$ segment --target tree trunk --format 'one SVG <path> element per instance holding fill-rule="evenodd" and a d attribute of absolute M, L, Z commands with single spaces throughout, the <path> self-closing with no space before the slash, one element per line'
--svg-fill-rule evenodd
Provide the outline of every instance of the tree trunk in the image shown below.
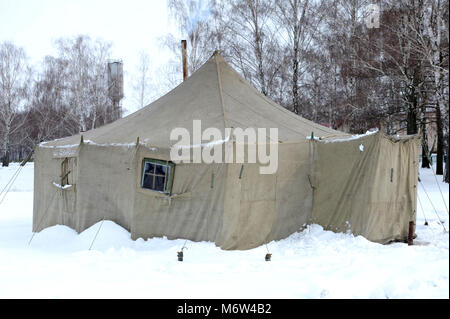
<path fill-rule="evenodd" d="M 9 141 L 10 135 L 10 125 L 9 122 L 6 126 L 5 134 L 3 140 L 3 150 L 2 165 L 3 167 L 7 167 L 9 166 L 10 156 L 10 149 L 9 151 L 10 143 L 10 139 Z"/>
<path fill-rule="evenodd" d="M 411 105 L 408 109 L 407 118 L 407 134 L 410 135 L 417 134 L 417 117 L 416 108 L 412 106 Z"/>
<path fill-rule="evenodd" d="M 292 89 L 293 91 L 293 110 L 295 114 L 299 114 L 299 110 L 298 85 L 298 62 L 297 58 L 298 52 L 298 48 L 296 47 L 295 46 L 294 50 L 293 67 Z"/>
<path fill-rule="evenodd" d="M 426 131 L 426 129 L 425 118 L 421 124 L 422 132 L 422 168 L 430 168 L 429 153 L 428 145 L 428 141 Z"/>
<path fill-rule="evenodd" d="M 7 136 L 5 137 L 4 146 L 4 154 L 2 158 L 2 166 L 4 167 L 8 167 L 9 165 L 10 158 L 9 143 L 9 137 Z"/>
<path fill-rule="evenodd" d="M 444 182 L 448 183 L 450 182 L 449 173 L 450 169 L 449 164 L 449 155 L 450 145 L 449 141 L 450 133 L 447 137 L 447 149 L 446 160 L 445 171 Z"/>
<path fill-rule="evenodd" d="M 437 134 L 437 153 L 436 170 L 436 174 L 439 175 L 443 175 L 443 161 L 444 151 L 443 130 L 442 119 L 440 110 L 440 106 L 438 103 L 436 111 Z"/>

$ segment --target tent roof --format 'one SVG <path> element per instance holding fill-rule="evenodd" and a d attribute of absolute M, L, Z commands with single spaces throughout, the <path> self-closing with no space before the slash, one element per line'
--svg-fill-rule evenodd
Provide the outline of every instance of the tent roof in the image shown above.
<path fill-rule="evenodd" d="M 102 127 L 82 133 L 85 140 L 100 144 L 120 144 L 135 143 L 138 136 L 140 141 L 152 146 L 169 147 L 176 142 L 170 140 L 170 131 L 177 127 L 186 128 L 192 134 L 193 120 L 201 120 L 202 130 L 212 126 L 224 132 L 224 128 L 232 127 L 249 128 L 278 128 L 278 139 L 283 142 L 303 140 L 313 132 L 318 137 L 337 134 L 341 135 L 345 134 L 317 124 L 303 118 L 295 114 L 272 101 L 258 91 L 235 71 L 231 67 L 218 53 L 214 53 L 212 57 L 199 69 L 181 84 L 167 94 L 145 107 L 123 118 Z M 46 143 L 44 144 L 49 146 L 72 145 L 80 142 L 80 134 Z"/>

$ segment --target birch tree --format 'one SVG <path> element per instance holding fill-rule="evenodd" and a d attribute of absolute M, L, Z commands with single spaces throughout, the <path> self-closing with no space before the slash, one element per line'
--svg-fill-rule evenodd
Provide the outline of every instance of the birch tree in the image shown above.
<path fill-rule="evenodd" d="M 98 40 L 94 42 L 87 36 L 80 35 L 74 38 L 58 39 L 57 46 L 59 53 L 58 58 L 62 60 L 65 66 L 68 77 L 67 83 L 68 103 L 73 116 L 77 118 L 79 133 L 94 128 L 115 119 L 110 117 L 108 113 L 111 113 L 110 101 L 108 97 L 108 90 L 106 72 L 106 65 L 110 55 L 111 44 Z"/>
<path fill-rule="evenodd" d="M 2 155 L 2 166 L 9 166 L 9 157 L 11 145 L 11 137 L 15 132 L 23 127 L 26 117 L 20 117 L 21 113 L 27 108 L 27 100 L 30 78 L 30 69 L 27 63 L 27 58 L 23 49 L 10 42 L 5 42 L 0 44 L 0 131 Z"/>
<path fill-rule="evenodd" d="M 133 85 L 134 94 L 134 98 L 137 108 L 142 108 L 151 102 L 154 96 L 152 81 L 150 74 L 150 59 L 149 55 L 142 51 L 139 58 L 139 63 L 136 69 L 135 75 L 135 79 Z"/>
<path fill-rule="evenodd" d="M 317 33 L 315 32 L 321 23 L 322 17 L 321 10 L 317 10 L 318 6 L 308 0 L 288 0 L 290 1 L 277 0 L 275 3 L 275 13 L 274 18 L 282 28 L 286 35 L 286 40 L 284 44 L 285 50 L 291 61 L 288 69 L 291 76 L 290 84 L 291 88 L 292 104 L 293 112 L 297 114 L 302 113 L 300 109 L 300 86 L 299 82 L 302 78 L 304 74 L 308 69 L 309 64 L 305 56 L 309 54 L 314 44 L 314 37 Z"/>

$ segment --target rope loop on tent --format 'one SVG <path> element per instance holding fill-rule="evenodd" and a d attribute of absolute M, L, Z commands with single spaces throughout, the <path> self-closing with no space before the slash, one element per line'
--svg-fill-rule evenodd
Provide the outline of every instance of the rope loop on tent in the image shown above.
<path fill-rule="evenodd" d="M 308 174 L 308 178 L 310 186 L 314 191 L 316 188 L 313 184 L 312 179 L 310 174 Z"/>
<path fill-rule="evenodd" d="M 242 164 L 240 169 L 239 178 L 240 179 L 242 179 L 243 169 L 244 171 L 244 165 Z"/>

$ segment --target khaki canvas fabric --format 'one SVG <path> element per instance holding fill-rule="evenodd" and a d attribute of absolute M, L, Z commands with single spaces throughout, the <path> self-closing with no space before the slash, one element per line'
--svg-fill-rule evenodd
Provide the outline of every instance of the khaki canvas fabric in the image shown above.
<path fill-rule="evenodd" d="M 268 99 L 242 78 L 219 55 L 215 55 L 185 81 L 166 95 L 149 105 L 128 116 L 94 130 L 83 133 L 85 141 L 92 141 L 98 144 L 122 144 L 135 143 L 138 136 L 142 142 L 148 145 L 159 147 L 169 147 L 174 144 L 170 140 L 170 133 L 174 127 L 186 128 L 192 134 L 192 126 L 193 120 L 201 119 L 202 129 L 212 127 L 220 129 L 224 134 L 224 127 L 239 127 L 244 129 L 248 127 L 261 128 L 277 127 L 279 131 L 279 140 L 283 142 L 303 140 L 314 131 L 316 136 L 326 136 L 336 134 L 347 135 L 317 124 L 296 115 Z M 80 134 L 70 137 L 48 142 L 46 146 L 58 146 L 80 144 Z"/>
<path fill-rule="evenodd" d="M 316 124 L 300 117 L 269 100 L 238 75 L 217 53 L 208 62 L 178 87 L 150 105 L 118 121 L 94 130 L 83 133 L 83 143 L 80 135 L 43 143 L 35 149 L 35 180 L 33 232 L 58 224 L 66 225 L 80 232 L 103 219 L 111 220 L 129 230 L 133 239 L 165 236 L 170 239 L 183 238 L 198 241 L 211 241 L 223 249 L 249 249 L 271 241 L 284 238 L 313 222 L 338 231 L 351 231 L 378 242 L 405 238 L 409 220 L 415 220 L 415 200 L 416 188 L 411 188 L 417 179 L 418 146 L 416 137 L 395 141 L 377 133 L 354 140 L 348 135 Z M 278 128 L 278 148 L 278 169 L 275 174 L 263 175 L 259 173 L 260 163 L 180 163 L 175 165 L 173 184 L 170 195 L 141 188 L 142 159 L 149 158 L 165 161 L 170 161 L 170 131 L 176 127 L 185 128 L 192 133 L 192 120 L 201 120 L 202 128 L 215 127 L 222 131 L 229 127 Z M 61 179 L 61 163 L 66 160 L 69 172 L 68 188 L 57 187 Z M 324 140 L 307 140 L 311 133 Z M 394 182 L 390 181 L 391 169 L 394 169 Z M 364 144 L 364 152 L 359 151 L 359 144 Z M 236 148 L 236 141 L 230 140 L 231 145 Z"/>
<path fill-rule="evenodd" d="M 418 163 L 420 143 L 420 139 L 417 135 L 409 139 L 390 139 L 379 132 L 359 139 L 342 142 L 317 143 L 315 155 L 315 187 L 312 222 L 322 225 L 327 229 L 340 232 L 350 231 L 356 235 L 362 235 L 368 239 L 377 242 L 384 243 L 395 240 L 402 240 L 407 237 L 409 221 L 416 221 L 416 203 L 418 174 Z"/>

